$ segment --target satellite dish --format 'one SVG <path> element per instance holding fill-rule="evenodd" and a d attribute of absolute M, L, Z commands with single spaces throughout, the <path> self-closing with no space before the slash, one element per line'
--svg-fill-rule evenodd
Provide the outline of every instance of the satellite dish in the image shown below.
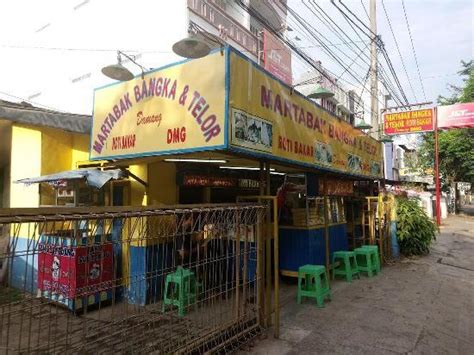
<path fill-rule="evenodd" d="M 128 81 L 134 78 L 134 75 L 125 67 L 122 64 L 118 63 L 120 64 L 116 64 L 110 65 L 105 67 L 101 70 L 104 75 L 112 79 L 120 81 Z"/>
<path fill-rule="evenodd" d="M 178 55 L 183 57 L 188 58 L 194 59 L 203 57 L 209 54 L 211 49 L 209 45 L 201 39 L 194 37 L 189 37 L 175 43 L 172 47 L 173 52 Z"/>

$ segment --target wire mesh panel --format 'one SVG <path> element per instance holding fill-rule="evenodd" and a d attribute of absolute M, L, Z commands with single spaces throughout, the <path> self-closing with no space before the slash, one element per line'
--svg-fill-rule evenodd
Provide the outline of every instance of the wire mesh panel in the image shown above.
<path fill-rule="evenodd" d="M 259 243 L 259 224 L 266 207 L 258 204 L 235 204 L 204 207 L 180 207 L 165 209 L 110 210 L 93 213 L 69 209 L 60 214 L 28 210 L 28 215 L 11 217 L 0 215 L 1 254 L 0 291 L 0 353 L 147 353 L 202 352 L 228 349 L 258 332 L 260 304 L 258 294 L 261 290 L 261 278 L 257 269 L 257 260 L 261 254 Z"/>

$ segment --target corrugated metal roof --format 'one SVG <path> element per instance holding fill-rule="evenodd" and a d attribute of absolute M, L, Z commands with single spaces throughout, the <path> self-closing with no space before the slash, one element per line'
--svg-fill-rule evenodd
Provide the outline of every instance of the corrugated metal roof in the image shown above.
<path fill-rule="evenodd" d="M 88 185 L 99 189 L 103 187 L 105 183 L 112 179 L 117 180 L 125 177 L 126 173 L 119 169 L 108 170 L 102 171 L 98 169 L 79 169 L 77 170 L 63 171 L 63 172 L 32 178 L 26 178 L 15 181 L 15 183 L 22 183 L 28 185 L 35 183 L 39 183 L 46 182 L 56 184 L 61 181 L 85 179 Z"/>
<path fill-rule="evenodd" d="M 0 118 L 14 122 L 42 126 L 51 127 L 77 133 L 90 134 L 91 129 L 92 117 L 88 115 L 83 115 L 68 113 L 66 113 L 35 107 L 27 103 L 16 103 L 0 100 Z"/>

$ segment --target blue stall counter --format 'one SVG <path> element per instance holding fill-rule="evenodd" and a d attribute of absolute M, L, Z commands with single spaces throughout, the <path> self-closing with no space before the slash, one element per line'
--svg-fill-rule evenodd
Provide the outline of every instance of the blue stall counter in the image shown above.
<path fill-rule="evenodd" d="M 280 271 L 283 276 L 297 276 L 298 268 L 306 264 L 319 265 L 326 265 L 326 259 L 325 226 L 310 227 L 279 226 L 279 247 L 280 251 L 279 260 L 279 265 Z M 345 222 L 343 223 L 335 223 L 329 225 L 329 238 L 330 260 L 334 251 L 349 250 L 347 234 L 347 226 Z"/>

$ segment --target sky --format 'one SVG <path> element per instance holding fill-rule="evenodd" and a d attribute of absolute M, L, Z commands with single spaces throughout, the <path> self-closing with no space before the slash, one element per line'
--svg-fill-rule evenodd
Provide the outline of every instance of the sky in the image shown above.
<path fill-rule="evenodd" d="M 112 82 L 99 72 L 102 67 L 115 62 L 117 49 L 126 50 L 130 54 L 139 54 L 138 61 L 146 67 L 155 67 L 180 59 L 171 52 L 171 43 L 160 40 L 160 34 L 154 31 L 154 16 L 166 10 L 170 3 L 164 0 L 41 0 L 22 0 L 4 1 L 0 5 L 0 10 L 3 15 L 0 24 L 0 98 L 11 101 L 29 100 L 34 105 L 75 113 L 92 114 L 93 89 Z M 472 60 L 474 47 L 473 0 L 404 0 L 427 101 L 435 101 L 438 95 L 449 95 L 447 84 L 461 85 L 460 79 L 457 74 L 460 69 L 460 60 Z M 384 13 L 381 1 L 377 1 L 378 31 L 381 35 L 391 59 L 410 102 L 425 101 L 415 62 L 402 7 L 402 0 L 383 0 L 400 48 L 399 55 Z M 303 47 L 316 59 L 338 76 L 345 70 L 339 66 L 319 48 L 313 46 L 303 33 L 297 45 Z M 293 6 L 332 42 L 338 44 L 338 39 L 309 14 L 301 0 L 289 0 L 289 5 Z M 347 25 L 341 15 L 329 0 L 317 1 L 347 32 L 355 40 L 360 40 Z M 345 4 L 363 21 L 368 21 L 362 5 L 368 8 L 369 0 L 343 0 Z M 362 62 L 356 60 L 360 66 L 353 64 L 355 75 L 363 77 L 366 70 Z M 293 69 L 296 75 L 308 68 L 295 62 Z M 340 78 L 361 87 L 347 72 Z M 409 79 L 405 75 L 401 58 L 403 59 Z M 364 47 L 367 43 L 364 37 L 359 44 Z M 129 67 L 136 75 L 139 68 Z M 293 31 L 290 36 L 298 35 L 297 31 Z"/>

